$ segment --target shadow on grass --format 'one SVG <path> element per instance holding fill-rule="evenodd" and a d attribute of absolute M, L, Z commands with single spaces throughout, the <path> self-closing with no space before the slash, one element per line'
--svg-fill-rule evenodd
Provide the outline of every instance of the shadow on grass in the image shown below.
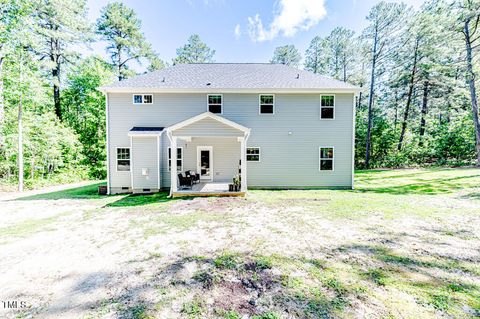
<path fill-rule="evenodd" d="M 185 198 L 169 198 L 169 192 L 165 191 L 151 194 L 133 194 L 125 196 L 114 202 L 105 205 L 104 207 L 125 207 L 140 206 L 152 204 L 157 203 L 163 203 L 180 200 L 185 200 Z"/>
<path fill-rule="evenodd" d="M 106 198 L 102 195 L 98 195 L 98 186 L 106 185 L 105 181 L 89 185 L 80 187 L 72 188 L 64 190 L 47 193 L 33 195 L 19 198 L 14 200 L 47 200 L 70 199 L 95 199 Z"/>
<path fill-rule="evenodd" d="M 431 179 L 414 183 L 410 183 L 402 185 L 394 185 L 387 187 L 363 186 L 357 188 L 354 192 L 365 193 L 381 193 L 401 195 L 409 194 L 428 195 L 435 195 L 449 193 L 465 189 L 478 187 L 478 183 L 472 180 L 469 184 L 469 179 L 473 179 L 480 178 L 480 175 L 471 175 L 469 176 L 463 176 L 448 178 L 443 178 Z M 388 182 L 389 177 L 384 177 L 385 181 Z"/>

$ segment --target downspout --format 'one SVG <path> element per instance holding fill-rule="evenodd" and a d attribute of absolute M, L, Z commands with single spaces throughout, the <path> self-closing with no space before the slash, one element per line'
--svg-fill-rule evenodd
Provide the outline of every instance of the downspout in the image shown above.
<path fill-rule="evenodd" d="M 111 194 L 110 188 L 111 184 L 110 179 L 110 164 L 111 166 L 110 159 L 110 151 L 109 130 L 109 107 L 108 92 L 104 91 L 106 104 L 106 152 L 107 172 L 107 195 Z"/>
<path fill-rule="evenodd" d="M 171 133 L 170 129 L 166 129 L 166 133 L 170 143 L 171 146 L 172 144 L 172 131 Z M 173 194 L 172 181 L 170 181 L 170 189 L 169 198 L 173 198 Z M 171 176 L 173 175 L 170 172 Z"/>

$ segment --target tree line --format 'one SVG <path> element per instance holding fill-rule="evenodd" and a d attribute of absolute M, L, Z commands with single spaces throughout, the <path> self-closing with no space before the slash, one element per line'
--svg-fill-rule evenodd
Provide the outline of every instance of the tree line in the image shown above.
<path fill-rule="evenodd" d="M 103 8 L 97 21 L 88 21 L 86 0 L 3 0 L 0 5 L 0 176 L 2 183 L 37 184 L 44 182 L 66 182 L 83 178 L 104 178 L 106 174 L 105 127 L 105 99 L 97 87 L 136 75 L 139 69 L 154 71 L 176 63 L 213 62 L 215 51 L 206 45 L 198 35 L 193 35 L 177 50 L 175 58 L 169 62 L 163 61 L 145 37 L 140 19 L 132 9 L 119 2 L 111 2 Z M 287 64 L 358 85 L 362 90 L 356 101 L 356 164 L 358 168 L 393 167 L 430 164 L 441 165 L 469 165 L 480 160 L 480 129 L 475 78 L 478 67 L 480 4 L 479 0 L 431 0 L 415 11 L 404 4 L 381 2 L 373 7 L 367 17 L 369 26 L 359 34 L 339 26 L 326 37 L 314 36 L 303 58 L 294 45 L 277 47 L 270 62 Z M 82 57 L 82 49 L 99 40 L 106 42 L 107 60 L 97 55 Z"/>
<path fill-rule="evenodd" d="M 409 166 L 430 164 L 443 165 L 480 165 L 480 124 L 479 120 L 476 78 L 479 66 L 478 60 L 480 7 L 480 0 L 431 0 L 424 3 L 418 11 L 402 3 L 380 2 L 372 8 L 366 18 L 369 24 L 360 34 L 342 27 L 337 27 L 326 37 L 315 36 L 304 54 L 304 69 L 327 76 L 343 81 L 352 83 L 363 88 L 357 99 L 356 134 L 356 166 L 360 168 Z M 276 48 L 271 62 L 301 67 L 302 56 L 293 44 Z"/>

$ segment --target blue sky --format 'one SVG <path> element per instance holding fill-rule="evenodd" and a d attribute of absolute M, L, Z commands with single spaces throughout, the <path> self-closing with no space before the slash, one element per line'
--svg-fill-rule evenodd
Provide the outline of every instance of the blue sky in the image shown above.
<path fill-rule="evenodd" d="M 175 50 L 186 42 L 187 38 L 194 33 L 199 34 L 203 41 L 217 51 L 214 58 L 216 62 L 268 62 L 271 58 L 275 47 L 287 44 L 294 44 L 303 54 L 311 39 L 316 35 L 325 36 L 336 26 L 344 26 L 360 33 L 367 23 L 365 17 L 370 9 L 378 0 L 219 0 L 160 0 L 154 1 L 136 0 L 124 0 L 125 5 L 132 7 L 142 21 L 142 29 L 147 39 L 163 60 L 170 62 L 175 56 Z M 93 22 L 99 17 L 101 8 L 111 1 L 105 0 L 89 0 L 89 16 Z M 92 52 L 106 56 L 103 43 L 92 45 Z M 419 7 L 424 0 L 403 0 L 409 5 Z"/>

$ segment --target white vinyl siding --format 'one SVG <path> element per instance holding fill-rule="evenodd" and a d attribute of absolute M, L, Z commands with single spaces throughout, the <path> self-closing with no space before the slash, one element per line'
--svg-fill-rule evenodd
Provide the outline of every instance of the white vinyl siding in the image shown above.
<path fill-rule="evenodd" d="M 261 151 L 261 162 L 247 162 L 248 187 L 350 187 L 352 183 L 352 146 L 354 93 L 335 93 L 335 121 L 319 121 L 319 93 L 275 93 L 275 116 L 259 116 L 259 93 L 223 93 L 223 117 L 252 129 L 245 147 L 259 147 Z M 124 147 L 130 145 L 128 131 L 135 126 L 153 126 L 168 127 L 206 111 L 207 93 L 154 93 L 152 107 L 144 107 L 132 108 L 132 93 L 108 93 L 109 110 L 110 176 L 111 188 L 130 186 L 130 174 L 116 171 L 116 147 Z M 238 170 L 240 155 L 240 146 L 237 137 L 243 136 L 243 132 L 206 120 L 175 132 L 180 136 L 192 136 L 202 127 L 209 128 L 209 133 L 200 138 L 193 137 L 191 143 L 180 139 L 178 147 L 183 147 L 183 170 L 191 169 L 196 171 L 196 145 L 213 146 L 214 160 L 214 180 L 224 180 L 229 181 Z M 335 172 L 319 174 L 319 146 L 333 146 L 335 150 Z M 170 145 L 167 135 L 163 134 L 161 138 L 161 187 L 170 187 L 170 174 L 168 170 L 168 149 Z M 134 168 L 137 163 L 133 161 Z"/>

